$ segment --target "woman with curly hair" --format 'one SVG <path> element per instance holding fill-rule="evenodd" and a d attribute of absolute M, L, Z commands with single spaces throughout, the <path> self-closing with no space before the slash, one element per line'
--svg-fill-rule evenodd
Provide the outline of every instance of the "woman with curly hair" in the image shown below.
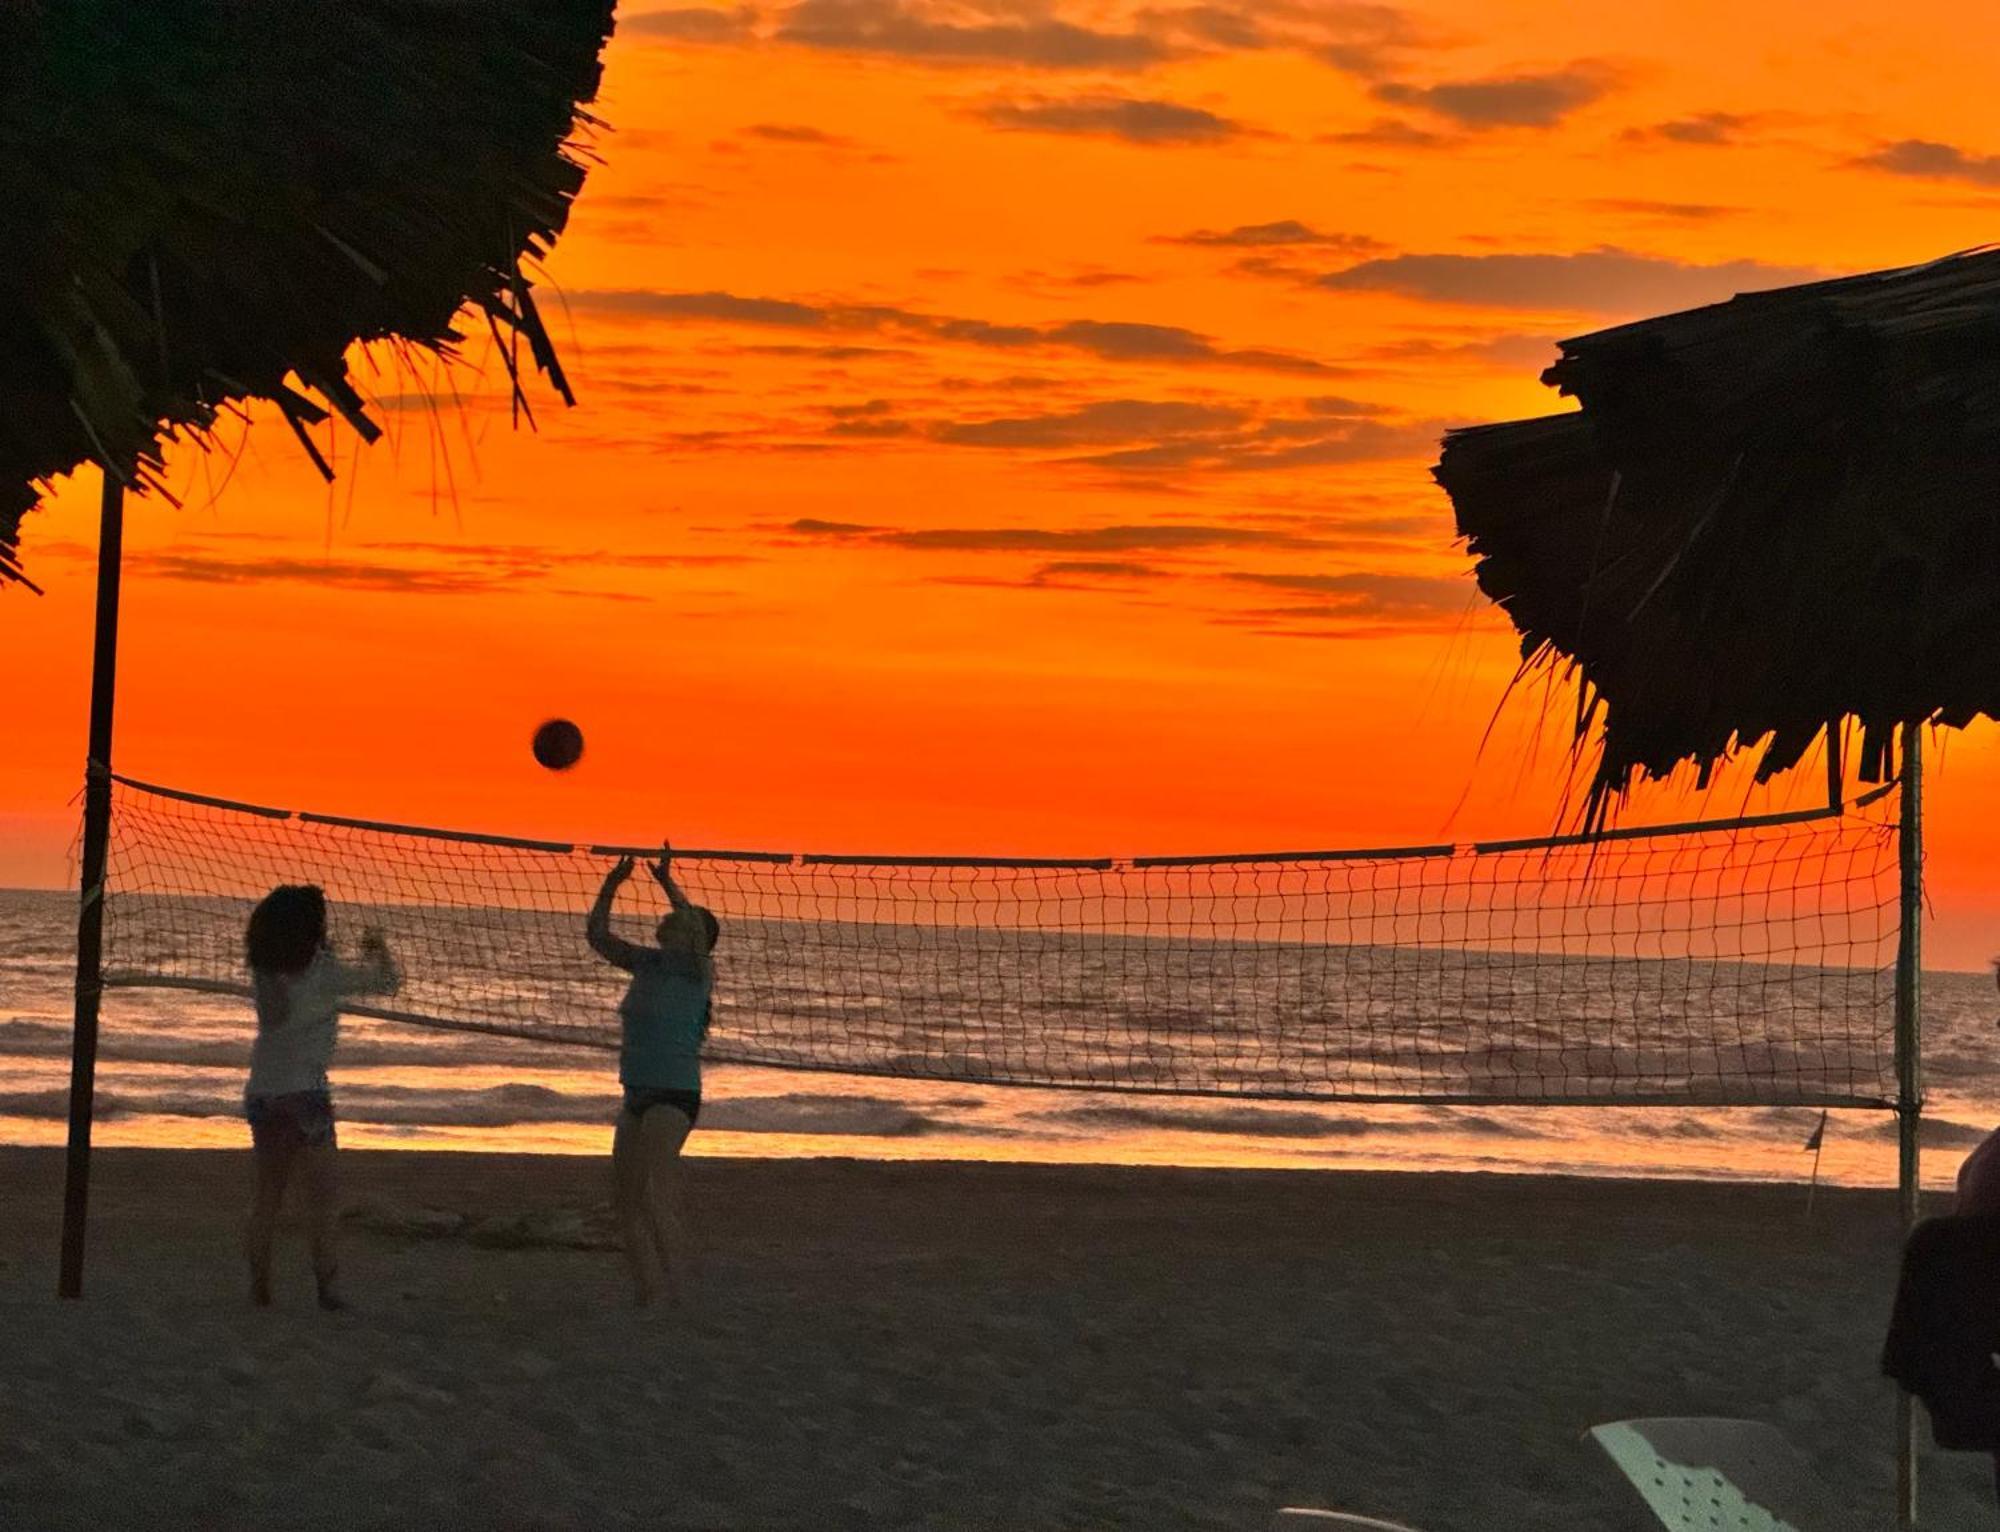
<path fill-rule="evenodd" d="M 271 1257 L 276 1222 L 293 1169 L 302 1170 L 308 1207 L 311 1253 L 320 1306 L 331 1311 L 345 1308 L 336 1288 L 336 1137 L 327 1067 L 336 1042 L 340 1007 L 350 996 L 394 993 L 401 979 L 381 932 L 371 927 L 362 935 L 360 963 L 344 963 L 328 944 L 326 896 L 316 885 L 287 885 L 274 888 L 253 910 L 246 929 L 246 956 L 252 976 L 257 1023 L 244 1099 L 256 1164 L 256 1189 L 246 1237 L 253 1304 L 271 1304 Z"/>

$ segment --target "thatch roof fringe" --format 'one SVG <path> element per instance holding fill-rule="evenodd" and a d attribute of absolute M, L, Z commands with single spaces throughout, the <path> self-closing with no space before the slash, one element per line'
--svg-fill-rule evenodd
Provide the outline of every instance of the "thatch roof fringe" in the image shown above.
<path fill-rule="evenodd" d="M 613 0 L 80 0 L 54 5 L 0 4 L 0 205 L 9 208 L 10 263 L 0 267 L 0 581 L 19 578 L 18 525 L 50 480 L 92 459 L 137 488 L 158 490 L 165 442 L 206 438 L 235 400 L 272 399 L 325 470 L 306 429 L 335 413 L 368 440 L 381 433 L 346 374 L 345 355 L 355 342 L 393 340 L 451 358 L 462 340 L 453 319 L 468 304 L 520 335 L 563 399 L 574 402 L 521 268 L 547 252 L 584 177 L 582 148 Z"/>
<path fill-rule="evenodd" d="M 1451 432 L 1434 474 L 1451 496 L 1482 587 L 1521 631 L 1524 665 L 1573 667 L 1580 681 L 1578 745 L 1597 744 L 1591 814 L 1643 774 L 1660 778 L 1689 763 L 1700 777 L 1741 750 L 1761 749 L 1760 778 L 1795 766 L 1835 719 L 1859 720 L 1864 780 L 1891 768 L 1894 730 L 1907 719 L 1956 724 L 2000 713 L 2000 386 L 2000 250 L 1981 249 L 1922 266 L 1759 294 L 1566 341 L 1544 379 L 1581 403 L 1581 412 Z"/>

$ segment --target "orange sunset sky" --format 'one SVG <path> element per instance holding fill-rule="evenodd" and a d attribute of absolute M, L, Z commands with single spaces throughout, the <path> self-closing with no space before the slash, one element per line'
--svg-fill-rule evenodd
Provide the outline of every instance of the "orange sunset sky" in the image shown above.
<path fill-rule="evenodd" d="M 702 9 L 625 6 L 606 63 L 594 167 L 542 291 L 581 405 L 530 388 L 539 430 L 515 429 L 483 334 L 448 378 L 358 354 L 353 368 L 393 438 L 367 451 L 330 432 L 342 479 L 329 492 L 282 428 L 262 420 L 225 454 L 171 459 L 187 507 L 130 506 L 116 761 L 129 774 L 251 801 L 522 833 L 834 850 L 1114 854 L 1367 843 L 1553 826 L 1561 742 L 1527 700 L 1479 747 L 1514 662 L 1510 631 L 1479 599 L 1427 468 L 1445 426 L 1561 407 L 1535 380 L 1557 337 L 1766 285 L 1924 259 L 1993 238 L 2000 225 L 2000 7 L 1771 0 L 1623 4 L 1254 0 L 1144 5 L 998 0 L 805 0 Z M 85 738 L 96 483 L 83 473 L 27 521 L 23 555 L 47 594 L 0 590 L 10 651 L 9 748 L 0 754 L 0 885 L 65 880 Z M 1949 740 L 1931 794 L 1932 963 L 1969 967 L 2000 948 L 2000 748 L 1990 725 Z M 531 764 L 527 732 L 558 712 L 583 724 L 590 753 L 562 778 Z M 1734 783 L 1707 799 L 1654 789 L 1626 809 L 1628 821 L 1745 803 Z M 1824 791 L 1814 767 L 1758 803 L 1801 804 Z"/>

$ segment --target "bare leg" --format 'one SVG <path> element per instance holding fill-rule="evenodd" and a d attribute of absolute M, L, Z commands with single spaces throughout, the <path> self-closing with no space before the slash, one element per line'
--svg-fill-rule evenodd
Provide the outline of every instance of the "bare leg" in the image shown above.
<path fill-rule="evenodd" d="M 646 1212 L 647 1163 L 640 1140 L 641 1124 L 631 1113 L 621 1110 L 616 1120 L 613 1149 L 616 1208 L 636 1301 L 641 1307 L 649 1304 L 653 1295 L 653 1283 L 647 1268 L 648 1234 Z"/>
<path fill-rule="evenodd" d="M 252 1303 L 258 1306 L 268 1306 L 272 1303 L 271 1282 L 272 1252 L 275 1230 L 295 1154 L 295 1147 L 288 1143 L 270 1143 L 253 1148 L 256 1176 L 254 1199 L 246 1230 L 245 1250 L 250 1270 Z"/>
<path fill-rule="evenodd" d="M 337 1148 L 332 1143 L 304 1148 L 300 1153 L 308 1204 L 310 1245 L 320 1307 L 331 1311 L 344 1309 L 346 1305 L 337 1293 L 338 1257 L 336 1243 L 336 1224 L 338 1209 Z"/>
<path fill-rule="evenodd" d="M 679 1215 L 680 1193 L 679 1154 L 693 1126 L 686 1114 L 668 1105 L 655 1105 L 645 1113 L 640 1126 L 646 1172 L 646 1211 L 650 1232 L 671 1302 L 678 1304 L 684 1299 L 687 1275 L 684 1231 Z"/>

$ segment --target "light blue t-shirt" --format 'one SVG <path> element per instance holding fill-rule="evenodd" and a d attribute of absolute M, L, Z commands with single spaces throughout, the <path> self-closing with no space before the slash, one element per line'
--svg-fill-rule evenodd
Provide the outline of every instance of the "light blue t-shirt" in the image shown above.
<path fill-rule="evenodd" d="M 621 1022 L 620 1081 L 624 1086 L 699 1092 L 701 1086 L 700 1047 L 708 1029 L 712 983 L 692 962 L 676 961 L 664 952 L 640 950 L 632 968 L 632 981 L 620 1006 Z"/>

